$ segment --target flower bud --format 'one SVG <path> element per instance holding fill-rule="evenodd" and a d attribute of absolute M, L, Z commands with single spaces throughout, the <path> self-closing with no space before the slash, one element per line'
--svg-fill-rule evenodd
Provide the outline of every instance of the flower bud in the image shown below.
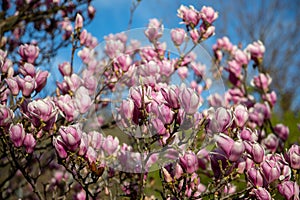
<path fill-rule="evenodd" d="M 36 145 L 36 141 L 32 134 L 26 134 L 25 138 L 23 142 L 24 147 L 25 146 L 27 154 L 28 153 L 32 153 L 34 149 L 34 148 Z"/>
<path fill-rule="evenodd" d="M 184 41 L 185 37 L 186 39 L 186 34 L 185 30 L 180 28 L 175 28 L 177 29 L 172 29 L 171 32 L 171 37 L 173 42 L 176 46 L 180 46 Z"/>
<path fill-rule="evenodd" d="M 76 30 L 80 30 L 83 26 L 83 18 L 81 14 L 77 13 L 76 15 L 75 22 L 75 28 Z"/>
<path fill-rule="evenodd" d="M 285 197 L 285 199 L 290 200 L 291 200 L 293 196 L 294 198 L 292 199 L 299 199 L 299 187 L 297 183 L 298 182 L 286 181 L 282 183 L 277 185 L 278 190 L 281 195 Z"/>
<path fill-rule="evenodd" d="M 190 36 L 195 44 L 198 43 L 199 37 L 200 39 L 199 31 L 197 29 L 193 29 L 189 31 Z"/>
<path fill-rule="evenodd" d="M 256 130 L 254 131 L 250 130 L 252 129 L 247 128 L 245 129 L 243 129 L 239 134 L 240 138 L 245 141 L 248 141 L 253 142 L 258 140 L 258 136 Z"/>
<path fill-rule="evenodd" d="M 191 151 L 189 151 L 185 153 L 183 157 L 180 157 L 180 163 L 183 169 L 188 173 L 192 173 L 198 170 L 199 169 L 198 158 L 196 154 L 195 156 L 195 153 Z"/>
<path fill-rule="evenodd" d="M 247 65 L 249 62 L 249 57 L 247 53 L 239 49 L 235 52 L 234 57 L 234 59 L 241 65 Z"/>
<path fill-rule="evenodd" d="M 174 118 L 174 113 L 171 109 L 171 108 L 164 104 L 163 104 L 158 107 L 159 115 L 159 119 L 165 124 L 171 124 L 173 122 Z"/>
<path fill-rule="evenodd" d="M 87 112 L 91 106 L 92 105 L 92 101 L 89 94 L 88 90 L 85 87 L 81 86 L 80 87 L 80 88 L 76 90 L 75 97 L 75 101 L 78 109 L 81 114 L 83 114 Z"/>
<path fill-rule="evenodd" d="M 284 124 L 278 124 L 274 127 L 274 131 L 279 137 L 280 138 L 284 141 L 286 141 L 288 137 L 289 133 L 289 129 L 288 127 L 283 125 Z"/>
<path fill-rule="evenodd" d="M 15 125 L 11 125 L 9 129 L 9 134 L 10 138 L 13 143 L 15 147 L 19 147 L 22 146 L 25 136 L 25 131 L 22 124 L 17 124 Z"/>
<path fill-rule="evenodd" d="M 287 160 L 289 163 L 291 167 L 292 168 L 298 170 L 300 169 L 300 146 L 296 144 L 293 144 L 288 151 L 286 155 Z"/>
<path fill-rule="evenodd" d="M 16 96 L 18 95 L 20 90 L 19 89 L 18 83 L 17 82 L 15 78 L 9 78 L 5 79 L 8 86 L 10 90 L 12 95 Z"/>
<path fill-rule="evenodd" d="M 248 178 L 253 185 L 253 186 L 258 187 L 262 187 L 263 185 L 263 180 L 264 180 L 262 175 L 260 171 L 254 168 L 252 168 L 248 170 L 247 173 Z"/>
<path fill-rule="evenodd" d="M 180 89 L 176 87 L 172 87 L 172 86 L 168 88 L 163 88 L 161 89 L 161 93 L 166 101 L 167 101 L 167 105 L 172 108 L 174 109 L 178 109 L 180 107 L 179 102 L 178 96 L 179 90 Z"/>
<path fill-rule="evenodd" d="M 9 108 L 4 105 L 0 104 L 0 125 L 1 127 L 5 127 L 11 124 L 12 123 L 12 119 L 14 116 L 14 115 L 13 111 L 9 109 Z"/>
<path fill-rule="evenodd" d="M 38 71 L 35 78 L 36 86 L 35 90 L 37 91 L 35 92 L 40 92 L 45 86 L 47 82 L 48 75 L 49 75 L 48 71 Z"/>
<path fill-rule="evenodd" d="M 254 162 L 259 163 L 261 163 L 263 161 L 265 152 L 263 147 L 258 143 L 253 143 L 252 146 L 251 151 L 249 153 L 252 157 Z"/>
<path fill-rule="evenodd" d="M 258 188 L 253 190 L 254 193 L 256 198 L 259 200 L 271 200 L 272 198 L 270 194 L 266 189 L 262 187 L 258 187 Z"/>
<path fill-rule="evenodd" d="M 71 66 L 69 62 L 64 62 L 58 65 L 58 66 L 60 73 L 64 76 L 70 76 L 72 71 L 72 70 Z"/>
<path fill-rule="evenodd" d="M 242 105 L 237 105 L 239 106 L 235 107 L 234 112 L 234 116 L 235 124 L 239 127 L 243 127 L 247 121 L 249 116 L 248 112 L 246 107 Z"/>
<path fill-rule="evenodd" d="M 200 97 L 196 94 L 197 93 L 190 88 L 188 88 L 184 86 L 180 88 L 180 90 L 179 97 L 181 105 L 186 113 L 190 115 L 196 113 L 200 104 Z"/>
<path fill-rule="evenodd" d="M 222 107 L 218 108 L 217 109 L 214 117 L 217 122 L 218 126 L 218 132 L 224 132 L 227 128 L 231 126 L 233 119 L 232 113 L 231 111 L 226 109 Z"/>
<path fill-rule="evenodd" d="M 183 66 L 179 68 L 178 69 L 177 71 L 179 76 L 181 79 L 186 79 L 188 75 L 188 68 L 184 66 Z"/>
<path fill-rule="evenodd" d="M 268 135 L 267 138 L 265 138 L 262 142 L 262 143 L 266 148 L 272 152 L 275 152 L 279 144 L 279 140 L 277 136 L 272 133 Z"/>
<path fill-rule="evenodd" d="M 88 15 L 90 19 L 93 19 L 95 15 L 96 10 L 93 6 L 89 5 L 88 8 Z"/>
<path fill-rule="evenodd" d="M 225 153 L 225 154 L 230 161 L 234 162 L 238 160 L 244 151 L 245 149 L 245 147 L 242 141 L 234 141 L 233 139 L 226 135 L 222 133 L 220 134 L 215 136 L 216 142 L 219 148 L 223 150 Z"/>
<path fill-rule="evenodd" d="M 163 166 L 162 168 L 163 176 L 164 176 L 164 180 L 168 183 L 172 182 L 173 179 L 172 178 L 170 174 L 167 170 L 167 168 L 166 170 Z"/>
<path fill-rule="evenodd" d="M 60 158 L 66 158 L 67 156 L 66 145 L 63 141 L 61 137 L 62 136 L 58 136 L 56 139 L 54 136 L 53 140 L 53 144 L 56 150 L 56 151 Z"/>

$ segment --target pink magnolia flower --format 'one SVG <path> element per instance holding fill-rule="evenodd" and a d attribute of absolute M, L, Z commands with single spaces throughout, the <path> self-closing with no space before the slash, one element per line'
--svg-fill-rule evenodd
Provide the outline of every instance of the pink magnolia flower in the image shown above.
<path fill-rule="evenodd" d="M 252 131 L 251 129 L 247 128 L 245 129 L 244 129 L 239 133 L 239 137 L 243 140 L 253 142 L 258 140 L 258 136 L 256 131 Z"/>
<path fill-rule="evenodd" d="M 180 107 L 178 95 L 179 91 L 179 88 L 175 86 L 173 86 L 166 88 L 162 88 L 161 91 L 161 93 L 166 101 L 168 106 L 172 108 L 177 109 Z"/>
<path fill-rule="evenodd" d="M 258 187 L 262 187 L 264 182 L 264 181 L 263 177 L 261 173 L 258 169 L 254 168 L 252 168 L 248 170 L 247 173 L 248 179 L 249 179 L 253 186 Z"/>
<path fill-rule="evenodd" d="M 26 149 L 27 154 L 28 153 L 32 153 L 34 149 L 34 148 L 36 145 L 36 141 L 33 135 L 29 133 L 29 134 L 27 133 L 24 139 L 23 144 Z"/>
<path fill-rule="evenodd" d="M 10 90 L 12 95 L 16 96 L 18 95 L 20 90 L 18 84 L 16 80 L 17 79 L 13 77 L 11 78 L 6 78 L 5 80 Z"/>
<path fill-rule="evenodd" d="M 120 68 L 123 72 L 127 72 L 132 62 L 132 61 L 131 57 L 127 54 L 122 54 L 116 58 L 116 60 L 115 67 Z"/>
<path fill-rule="evenodd" d="M 91 163 L 96 162 L 98 154 L 97 153 L 93 147 L 89 146 L 87 151 L 85 155 L 85 156 L 87 159 L 89 163 Z"/>
<path fill-rule="evenodd" d="M 258 187 L 258 188 L 253 190 L 254 193 L 256 198 L 259 200 L 271 200 L 272 198 L 270 194 L 266 189 L 262 187 Z"/>
<path fill-rule="evenodd" d="M 274 152 L 276 151 L 279 144 L 279 138 L 274 134 L 272 133 L 268 135 L 262 142 L 262 143 L 269 151 Z"/>
<path fill-rule="evenodd" d="M 160 116 L 158 116 L 161 121 L 165 124 L 171 124 L 173 122 L 175 113 L 173 112 L 171 108 L 164 104 L 163 104 L 158 107 L 159 115 Z"/>
<path fill-rule="evenodd" d="M 106 137 L 103 143 L 102 148 L 108 155 L 111 155 L 118 149 L 119 145 L 119 139 L 117 137 L 113 138 L 110 134 L 108 137 L 107 135 L 107 139 Z"/>
<path fill-rule="evenodd" d="M 200 27 L 200 32 L 203 39 L 206 39 L 214 35 L 215 35 L 215 28 L 216 27 L 212 26 L 207 27 L 202 25 Z"/>
<path fill-rule="evenodd" d="M 174 29 L 172 29 L 171 32 L 171 37 L 173 42 L 176 46 L 180 46 L 184 41 L 187 36 L 187 35 L 184 29 L 178 28 Z"/>
<path fill-rule="evenodd" d="M 113 40 L 111 39 L 106 41 L 105 49 L 105 53 L 112 59 L 116 58 L 124 52 L 125 48 L 125 47 L 124 43 L 119 40 Z"/>
<path fill-rule="evenodd" d="M 183 66 L 179 68 L 178 69 L 177 71 L 179 76 L 181 79 L 186 79 L 188 75 L 188 68 L 184 66 Z"/>
<path fill-rule="evenodd" d="M 152 120 L 151 121 L 152 129 L 150 130 L 154 131 L 154 134 L 162 135 L 164 136 L 166 132 L 166 129 L 163 122 L 160 119 L 156 118 Z"/>
<path fill-rule="evenodd" d="M 186 113 L 190 115 L 190 114 L 194 114 L 198 109 L 200 105 L 200 97 L 196 94 L 197 93 L 190 88 L 188 88 L 184 86 L 180 88 L 179 96 L 180 102 L 180 103 Z"/>
<path fill-rule="evenodd" d="M 288 200 L 294 199 L 295 200 L 299 200 L 299 185 L 296 183 L 298 182 L 286 181 L 282 183 L 277 186 L 279 193 L 283 196 Z"/>
<path fill-rule="evenodd" d="M 189 31 L 190 36 L 195 44 L 198 43 L 198 42 L 200 38 L 200 34 L 198 30 L 197 29 L 193 29 Z"/>
<path fill-rule="evenodd" d="M 204 21 L 210 24 L 212 24 L 218 17 L 218 13 L 214 11 L 215 10 L 211 7 L 209 7 L 203 6 L 200 12 L 201 18 Z"/>
<path fill-rule="evenodd" d="M 286 141 L 289 135 L 289 129 L 288 127 L 283 125 L 284 124 L 278 124 L 274 127 L 274 131 L 279 137 L 280 138 L 284 141 Z"/>
<path fill-rule="evenodd" d="M 23 127 L 23 124 L 19 124 L 19 123 L 15 125 L 11 125 L 9 129 L 9 134 L 10 138 L 13 143 L 15 147 L 18 147 L 22 146 L 25 136 L 25 131 Z"/>
<path fill-rule="evenodd" d="M 251 60 L 252 58 L 255 62 L 259 62 L 259 60 L 263 58 L 265 51 L 265 47 L 261 41 L 257 41 L 257 42 L 252 43 L 254 44 L 249 44 L 246 49 L 246 51 L 248 51 L 251 55 Z"/>
<path fill-rule="evenodd" d="M 215 136 L 216 142 L 219 148 L 223 150 L 228 159 L 233 162 L 237 161 L 241 156 L 244 153 L 245 147 L 242 141 L 234 141 L 233 139 L 226 135 L 222 133 L 220 134 Z"/>
<path fill-rule="evenodd" d="M 120 115 L 125 119 L 130 121 L 133 117 L 134 109 L 134 102 L 130 99 L 126 100 L 123 100 L 120 107 L 119 112 Z"/>
<path fill-rule="evenodd" d="M 1 64 L 0 69 L 0 71 L 4 74 L 8 74 L 8 75 L 12 73 L 10 71 L 12 70 L 13 72 L 13 64 L 11 60 L 7 59 L 6 58 L 3 64 Z M 0 54 L 0 58 L 1 60 L 1 56 Z M 13 73 L 12 74 L 13 76 Z"/>
<path fill-rule="evenodd" d="M 72 151 L 76 151 L 78 148 L 81 142 L 82 131 L 79 125 L 80 124 L 74 124 L 76 125 L 72 125 L 65 127 L 67 126 L 61 126 L 58 132 L 61 136 L 63 141 L 66 145 L 66 149 L 67 148 Z"/>
<path fill-rule="evenodd" d="M 69 62 L 64 62 L 58 65 L 58 66 L 60 73 L 64 76 L 70 76 L 72 71 L 72 70 L 71 66 Z"/>
<path fill-rule="evenodd" d="M 82 85 L 83 81 L 77 74 L 73 74 L 69 77 L 70 76 L 65 76 L 64 79 L 68 86 L 71 91 L 74 92 Z"/>
<path fill-rule="evenodd" d="M 269 75 L 269 74 L 260 73 L 257 77 L 256 75 L 251 82 L 251 86 L 252 85 L 266 92 L 267 92 L 272 81 L 272 79 Z"/>
<path fill-rule="evenodd" d="M 163 33 L 163 29 L 164 29 L 162 24 L 158 20 L 154 18 L 155 19 L 150 19 L 149 22 L 147 29 L 145 30 L 145 34 L 150 41 L 152 42 L 156 41 L 161 37 Z"/>
<path fill-rule="evenodd" d="M 63 112 L 61 114 L 65 117 L 67 121 L 73 121 L 79 114 L 79 112 L 75 104 L 74 99 L 72 99 L 70 95 L 66 94 L 67 95 L 62 95 L 57 98 L 56 100 L 56 104 L 59 108 L 60 112 L 61 111 Z"/>
<path fill-rule="evenodd" d="M 276 91 L 272 91 L 272 92 L 265 94 L 262 96 L 263 100 L 268 101 L 270 103 L 271 107 L 274 107 L 275 103 L 276 105 L 277 100 L 277 96 L 275 92 Z"/>
<path fill-rule="evenodd" d="M 63 141 L 61 136 L 57 136 L 59 137 L 54 137 L 53 140 L 53 144 L 56 150 L 56 151 L 60 158 L 65 158 L 67 157 L 67 153 L 66 149 L 67 149 L 66 145 Z"/>
<path fill-rule="evenodd" d="M 35 127 L 40 127 L 41 123 L 42 122 L 46 123 L 47 126 L 43 127 L 45 128 L 43 129 L 50 130 L 56 119 L 57 115 L 57 110 L 55 105 L 53 101 L 48 97 L 49 98 L 35 100 L 29 103 L 27 107 L 28 107 L 29 116 L 32 122 Z"/>
<path fill-rule="evenodd" d="M 78 88 L 75 93 L 75 101 L 77 108 L 81 114 L 83 114 L 87 112 L 91 106 L 92 105 L 92 101 L 90 97 L 89 92 L 85 87 L 82 86 Z"/>
<path fill-rule="evenodd" d="M 238 78 L 241 76 L 242 68 L 242 67 L 236 60 L 232 60 L 228 62 L 228 70 L 232 73 Z"/>
<path fill-rule="evenodd" d="M 32 93 L 35 89 L 36 88 L 36 84 L 35 79 L 30 76 L 27 75 L 24 79 L 19 76 L 17 76 L 17 80 L 19 88 L 21 88 L 23 96 L 28 97 L 30 97 Z"/>
<path fill-rule="evenodd" d="M 93 132 L 89 132 L 88 136 L 90 145 L 96 150 L 99 150 L 101 147 L 104 141 L 104 136 L 100 133 L 96 131 L 91 131 Z"/>
<path fill-rule="evenodd" d="M 35 77 L 36 86 L 35 90 L 36 92 L 40 92 L 45 86 L 47 82 L 47 79 L 49 75 L 48 71 L 38 71 Z"/>
<path fill-rule="evenodd" d="M 246 54 L 248 53 L 243 51 L 239 49 L 235 52 L 234 57 L 234 59 L 241 65 L 247 65 L 249 63 L 249 59 L 250 59 L 248 54 Z"/>
<path fill-rule="evenodd" d="M 193 28 L 197 26 L 199 22 L 201 16 L 197 10 L 195 10 L 193 6 L 189 6 L 189 8 L 185 6 L 181 5 L 177 12 L 178 17 L 182 19 L 184 24 L 191 26 Z"/>
<path fill-rule="evenodd" d="M 193 152 L 191 151 L 187 151 L 182 158 L 181 156 L 180 159 L 180 163 L 183 169 L 188 173 L 192 173 L 198 170 L 199 168 L 198 159 L 197 155 Z"/>
<path fill-rule="evenodd" d="M 11 125 L 12 121 L 12 119 L 14 116 L 14 114 L 12 110 L 5 105 L 0 104 L 0 125 L 1 127 L 5 127 L 9 125 Z"/>
<path fill-rule="evenodd" d="M 246 142 L 243 144 L 245 144 L 247 152 L 251 155 L 251 157 L 255 163 L 259 163 L 263 162 L 265 155 L 265 151 L 264 149 L 259 143 L 255 142 L 251 143 L 252 142 Z"/>
<path fill-rule="evenodd" d="M 19 67 L 18 71 L 19 69 L 19 71 L 24 77 L 28 75 L 32 77 L 35 77 L 36 71 L 35 67 L 30 63 L 27 63 L 27 62 L 23 64 Z"/>
<path fill-rule="evenodd" d="M 129 94 L 130 92 L 130 97 L 131 97 L 134 103 L 137 108 L 141 108 L 142 106 L 142 98 L 145 105 L 146 105 L 150 103 L 151 101 L 151 87 L 146 86 L 142 87 L 141 86 L 137 87 L 134 87 L 130 88 Z M 143 94 L 145 95 L 142 95 Z"/>
<path fill-rule="evenodd" d="M 299 145 L 293 144 L 290 148 L 286 154 L 287 161 L 288 161 L 291 167 L 292 168 L 298 170 L 300 169 L 300 147 Z"/>
<path fill-rule="evenodd" d="M 25 45 L 21 45 L 19 48 L 19 53 L 23 60 L 28 62 L 29 63 L 34 63 L 37 58 L 39 54 L 39 48 L 37 46 L 33 45 L 29 44 L 31 45 L 26 44 Z"/>
<path fill-rule="evenodd" d="M 239 127 L 243 127 L 247 121 L 249 116 L 247 108 L 243 105 L 239 104 L 241 105 L 236 106 L 234 109 L 234 116 L 235 124 Z"/>
<path fill-rule="evenodd" d="M 254 122 L 259 126 L 262 126 L 265 120 L 270 118 L 271 114 L 271 111 L 269 106 L 266 102 L 265 104 L 261 103 L 256 103 L 253 107 L 249 109 L 249 119 Z"/>
<path fill-rule="evenodd" d="M 280 178 L 281 172 L 279 164 L 275 161 L 271 160 L 265 160 L 261 165 L 261 172 L 263 173 L 264 177 L 268 184 Z"/>

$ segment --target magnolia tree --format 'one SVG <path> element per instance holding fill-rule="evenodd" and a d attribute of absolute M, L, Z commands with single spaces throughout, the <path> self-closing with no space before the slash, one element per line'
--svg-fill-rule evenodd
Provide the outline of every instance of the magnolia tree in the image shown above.
<path fill-rule="evenodd" d="M 202 42 L 214 35 L 215 29 L 213 23 L 219 17 L 213 8 L 204 6 L 199 11 L 190 6 L 181 6 L 178 10 L 178 16 L 186 27 L 166 30 L 158 19 L 150 19 L 148 28 L 107 35 L 103 43 L 98 43 L 96 39 L 84 29 L 84 19 L 78 11 L 73 21 L 62 27 L 66 32 L 63 39 L 72 46 L 71 59 L 59 64 L 58 69 L 63 77 L 63 81 L 57 81 L 54 95 L 39 99 L 39 93 L 44 90 L 49 72 L 39 70 L 37 60 L 43 56 L 38 47 L 39 43 L 21 44 L 18 48 L 19 59 L 14 68 L 9 49 L 0 50 L 1 68 L 0 111 L 1 191 L 1 199 L 171 199 L 299 199 L 300 146 L 296 144 L 286 144 L 290 130 L 282 124 L 271 124 L 272 109 L 276 103 L 276 93 L 269 88 L 272 78 L 262 70 L 265 49 L 263 44 L 259 41 L 250 44 L 245 48 L 233 45 L 226 36 L 220 39 L 213 46 L 214 58 L 210 58 L 201 46 Z M 76 53 L 82 62 L 81 70 L 74 70 L 81 65 L 73 61 Z M 49 5 L 60 5 L 59 1 L 46 1 Z M 224 80 L 225 88 L 221 79 L 223 73 L 228 75 L 228 80 Z M 8 42 L 3 40 L 3 47 L 10 47 Z M 255 71 L 254 77 L 249 77 L 249 71 Z"/>

